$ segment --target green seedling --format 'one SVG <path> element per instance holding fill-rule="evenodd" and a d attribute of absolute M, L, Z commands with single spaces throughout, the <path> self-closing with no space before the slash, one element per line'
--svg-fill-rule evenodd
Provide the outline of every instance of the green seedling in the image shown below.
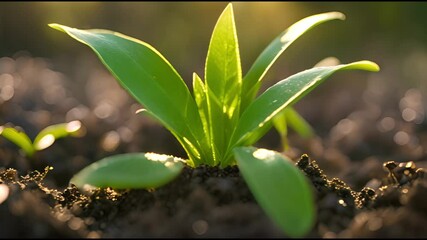
<path fill-rule="evenodd" d="M 32 157 L 35 152 L 45 149 L 52 145 L 57 139 L 69 136 L 78 136 L 80 132 L 82 125 L 80 121 L 76 120 L 68 123 L 64 123 L 52 125 L 45 128 L 38 133 L 33 142 L 30 139 L 26 133 L 17 127 L 11 126 L 7 124 L 0 127 L 0 135 L 12 142 L 21 148 L 27 157 Z"/>
<path fill-rule="evenodd" d="M 258 92 L 264 75 L 280 55 L 299 37 L 307 31 L 320 24 L 335 19 L 344 19 L 344 14 L 337 12 L 330 12 L 311 16 L 301 20 L 283 32 L 269 44 L 256 60 L 245 76 L 242 75 L 239 50 L 232 5 L 228 4 L 215 25 L 210 42 L 205 65 L 204 80 L 195 73 L 193 75 L 193 90 L 192 94 L 179 74 L 167 60 L 154 47 L 140 40 L 109 30 L 82 30 L 52 23 L 48 26 L 66 33 L 73 38 L 91 48 L 118 81 L 144 108 L 140 112 L 154 117 L 170 131 L 186 151 L 188 159 L 184 160 L 169 156 L 150 153 L 132 153 L 114 156 L 103 159 L 88 166 L 75 175 L 70 181 L 82 189 L 88 186 L 122 188 L 160 187 L 178 176 L 185 164 L 192 167 L 203 165 L 224 167 L 237 164 L 246 182 L 260 205 L 276 224 L 290 236 L 302 236 L 310 230 L 314 222 L 314 202 L 310 185 L 304 175 L 295 167 L 294 163 L 283 155 L 269 150 L 250 147 L 260 139 L 273 125 L 273 119 L 283 113 L 286 124 L 278 122 L 276 128 L 284 134 L 288 125 L 304 134 L 310 134 L 311 129 L 291 107 L 296 102 L 337 71 L 356 69 L 378 72 L 379 68 L 375 63 L 368 61 L 361 61 L 333 66 L 311 68 L 280 81 L 258 96 Z"/>

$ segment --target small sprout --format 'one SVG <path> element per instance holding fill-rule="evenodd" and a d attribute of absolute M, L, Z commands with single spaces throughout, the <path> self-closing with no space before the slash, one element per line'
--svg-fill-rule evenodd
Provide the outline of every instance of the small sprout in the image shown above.
<path fill-rule="evenodd" d="M 96 29 L 82 30 L 58 24 L 48 24 L 53 28 L 67 34 L 76 40 L 90 47 L 117 80 L 144 108 L 136 113 L 145 113 L 159 121 L 175 136 L 188 155 L 187 165 L 193 167 L 204 165 L 225 167 L 237 164 L 241 169 L 249 187 L 267 214 L 290 236 L 301 236 L 309 231 L 314 221 L 314 207 L 309 185 L 304 175 L 289 160 L 278 153 L 267 150 L 257 150 L 251 147 L 274 126 L 281 134 L 286 149 L 286 137 L 288 125 L 303 136 L 310 136 L 313 132 L 310 126 L 291 106 L 335 73 L 346 70 L 380 71 L 378 65 L 366 60 L 347 64 L 321 63 L 322 67 L 315 67 L 295 74 L 278 82 L 262 93 L 258 94 L 263 78 L 276 60 L 299 37 L 316 26 L 332 20 L 345 20 L 345 15 L 339 12 L 330 12 L 310 16 L 299 21 L 278 35 L 264 50 L 255 61 L 246 74 L 242 72 L 240 53 L 232 4 L 230 3 L 221 14 L 213 30 L 206 59 L 204 75 L 193 74 L 193 84 L 191 92 L 180 75 L 161 53 L 147 43 L 117 32 Z M 161 186 L 176 177 L 182 167 L 181 161 L 153 161 L 150 155 L 115 155 L 89 165 L 74 176 L 70 181 L 79 187 L 90 185 L 99 187 L 130 188 L 149 188 Z M 326 182 L 312 165 L 304 169 L 316 175 L 320 182 Z"/>
<path fill-rule="evenodd" d="M 0 135 L 1 135 L 21 148 L 24 152 L 27 157 L 32 157 L 35 152 L 45 149 L 53 144 L 57 139 L 62 138 L 68 136 L 80 136 L 84 133 L 84 129 L 80 121 L 76 120 L 68 123 L 64 123 L 52 125 L 45 128 L 39 132 L 32 143 L 28 136 L 20 127 L 16 127 L 10 124 L 11 123 L 0 126 Z"/>

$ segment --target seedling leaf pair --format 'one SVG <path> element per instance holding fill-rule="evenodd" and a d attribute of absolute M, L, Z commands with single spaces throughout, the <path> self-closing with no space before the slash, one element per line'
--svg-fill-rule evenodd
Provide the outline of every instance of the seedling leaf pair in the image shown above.
<path fill-rule="evenodd" d="M 12 126 L 4 125 L 0 127 L 0 135 L 12 142 L 21 148 L 25 152 L 26 156 L 31 157 L 36 152 L 44 149 L 52 145 L 55 140 L 68 136 L 77 136 L 82 127 L 81 122 L 76 120 L 68 123 L 62 123 L 49 126 L 40 131 L 32 142 L 26 133 Z"/>

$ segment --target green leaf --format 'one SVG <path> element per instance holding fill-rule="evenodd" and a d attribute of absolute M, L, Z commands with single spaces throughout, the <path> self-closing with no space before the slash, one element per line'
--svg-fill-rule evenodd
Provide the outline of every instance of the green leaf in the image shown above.
<path fill-rule="evenodd" d="M 203 128 L 197 108 L 196 104 L 182 78 L 171 65 L 158 51 L 148 44 L 141 41 L 119 33 L 106 30 L 81 30 L 57 24 L 49 24 L 50 27 L 65 32 L 73 38 L 89 46 L 98 56 L 104 64 L 116 78 L 125 89 L 140 103 L 147 109 L 170 131 L 182 142 L 185 138 L 199 149 L 204 149 L 200 147 L 207 144 L 204 137 Z M 197 162 L 201 159 L 190 159 Z"/>
<path fill-rule="evenodd" d="M 80 188 L 85 188 L 86 186 L 105 187 L 110 187 L 118 189 L 137 188 L 154 188 L 159 187 L 171 181 L 179 175 L 184 166 L 182 159 L 171 156 L 152 153 L 130 153 L 126 154 L 121 154 L 108 157 L 91 164 L 82 170 L 69 181 Z"/>
<path fill-rule="evenodd" d="M 283 32 L 270 43 L 263 51 L 256 60 L 243 79 L 242 92 L 243 93 L 241 107 L 242 111 L 246 109 L 246 108 L 255 97 L 260 87 L 261 81 L 266 73 L 281 54 L 297 39 L 307 31 L 320 24 L 331 20 L 338 19 L 345 20 L 345 15 L 339 12 L 329 12 L 310 16 L 299 21 L 294 24 Z"/>
<path fill-rule="evenodd" d="M 197 105 L 199 110 L 199 114 L 201 117 L 202 122 L 206 133 L 210 132 L 209 131 L 209 126 L 208 111 L 206 93 L 206 89 L 203 82 L 200 78 L 196 73 L 193 73 L 193 94 Z"/>
<path fill-rule="evenodd" d="M 314 132 L 314 131 L 309 123 L 300 115 L 296 112 L 294 108 L 290 107 L 286 107 L 283 112 L 286 118 L 288 126 L 295 130 L 301 137 L 305 138 L 309 138 L 313 136 Z"/>
<path fill-rule="evenodd" d="M 286 108 L 281 111 L 272 119 L 273 125 L 279 134 L 281 138 L 282 147 L 285 152 L 287 150 L 289 146 L 288 144 L 287 133 L 288 133 L 287 128 L 288 127 L 285 112 L 285 111 L 290 107 Z"/>
<path fill-rule="evenodd" d="M 368 61 L 361 61 L 357 62 L 329 67 L 321 67 L 309 69 L 299 73 L 279 82 L 268 89 L 253 102 L 247 108 L 242 115 L 232 139 L 230 149 L 243 143 L 249 145 L 254 143 L 254 141 L 258 140 L 250 137 L 254 134 L 283 109 L 289 105 L 294 103 L 321 83 L 334 73 L 341 70 L 357 69 L 371 71 L 378 71 L 379 67 L 375 63 Z M 252 142 L 247 142 L 246 139 L 252 139 Z"/>
<path fill-rule="evenodd" d="M 210 143 L 212 151 L 212 158 L 210 159 L 205 159 L 206 161 L 205 162 L 210 165 L 214 165 L 216 161 L 216 157 L 217 153 L 216 152 L 217 150 L 214 145 L 210 130 L 209 108 L 208 107 L 206 87 L 200 77 L 195 73 L 193 73 L 193 94 L 198 107 L 200 117 L 201 117 L 202 122 L 206 136 Z"/>
<path fill-rule="evenodd" d="M 33 143 L 34 149 L 37 150 L 42 150 L 52 145 L 57 139 L 71 135 L 76 135 L 81 128 L 81 122 L 76 120 L 77 121 L 72 121 L 68 123 L 64 123 L 52 125 L 47 127 L 41 131 L 39 133 L 36 137 Z"/>
<path fill-rule="evenodd" d="M 287 234 L 292 237 L 300 237 L 307 233 L 313 226 L 315 218 L 315 213 L 314 202 L 310 185 L 307 179 L 291 160 L 280 154 L 273 151 L 251 147 L 239 147 L 234 150 L 234 154 L 243 177 L 258 203 L 269 217 Z"/>
<path fill-rule="evenodd" d="M 28 157 L 30 157 L 34 154 L 35 150 L 33 147 L 32 143 L 27 134 L 14 128 L 15 127 L 0 126 L 0 135 L 4 137 L 18 146 L 23 150 Z"/>
<path fill-rule="evenodd" d="M 289 146 L 288 147 L 287 130 L 288 126 L 295 130 L 301 137 L 306 138 L 313 137 L 314 131 L 308 122 L 291 107 L 286 107 L 276 115 L 273 119 L 273 124 L 275 128 L 280 134 L 283 147 L 284 150 L 287 150 Z"/>
<path fill-rule="evenodd" d="M 230 3 L 222 13 L 217 22 L 212 35 L 206 60 L 205 75 L 207 95 L 207 100 L 209 111 L 210 133 L 215 146 L 220 154 L 217 158 L 222 159 L 223 155 L 226 151 L 228 142 L 238 120 L 239 112 L 242 79 L 238 41 L 236 32 L 232 5 Z"/>
<path fill-rule="evenodd" d="M 293 128 L 301 137 L 305 138 L 309 138 L 314 135 L 314 131 L 311 126 L 292 106 L 288 106 L 277 114 L 273 119 L 274 126 L 279 133 L 281 137 L 282 146 L 285 151 L 289 148 L 287 136 L 287 127 Z M 314 67 L 336 66 L 340 64 L 340 62 L 337 58 L 333 57 L 327 57 L 317 63 Z"/>

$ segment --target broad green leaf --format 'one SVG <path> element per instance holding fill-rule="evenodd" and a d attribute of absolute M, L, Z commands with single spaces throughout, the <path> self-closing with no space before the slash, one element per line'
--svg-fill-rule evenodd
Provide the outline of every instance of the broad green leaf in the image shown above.
<path fill-rule="evenodd" d="M 307 179 L 291 160 L 280 154 L 273 151 L 251 147 L 239 147 L 234 150 L 234 154 L 243 177 L 255 198 L 265 212 L 285 233 L 292 237 L 299 237 L 303 236 L 312 228 L 315 218 L 315 211 L 312 190 Z"/>
<path fill-rule="evenodd" d="M 70 181 L 78 187 L 83 189 L 87 186 L 102 187 L 110 187 L 118 189 L 137 188 L 154 188 L 159 187 L 171 181 L 179 175 L 184 166 L 182 159 L 167 155 L 163 155 L 152 153 L 130 153 L 126 154 L 121 154 L 108 157 L 91 164 L 76 174 Z"/>
<path fill-rule="evenodd" d="M 238 41 L 236 32 L 232 5 L 230 3 L 225 9 L 219 18 L 214 29 L 211 39 L 207 56 L 205 70 L 205 75 L 207 95 L 207 100 L 209 111 L 210 134 L 213 140 L 214 146 L 218 149 L 218 153 L 224 154 L 227 149 L 227 144 L 238 120 L 239 112 L 242 79 Z M 222 159 L 222 155 L 217 158 Z"/>
<path fill-rule="evenodd" d="M 277 83 L 268 89 L 253 102 L 247 108 L 242 115 L 232 139 L 230 149 L 243 143 L 251 145 L 255 142 L 247 142 L 246 140 L 250 138 L 254 140 L 251 135 L 256 134 L 257 131 L 283 109 L 289 105 L 295 103 L 303 96 L 308 93 L 334 73 L 341 70 L 357 69 L 371 71 L 378 71 L 379 67 L 375 63 L 368 61 L 361 61 L 352 63 L 335 66 L 312 68 L 296 74 L 288 78 Z"/>
<path fill-rule="evenodd" d="M 0 135 L 4 137 L 18 146 L 24 151 L 26 155 L 30 157 L 34 154 L 35 150 L 33 147 L 32 143 L 28 136 L 23 132 L 16 129 L 14 127 L 0 126 Z"/>
<path fill-rule="evenodd" d="M 56 139 L 57 139 L 71 135 L 76 135 L 81 128 L 81 122 L 77 120 L 76 121 L 72 121 L 68 123 L 64 123 L 52 125 L 47 127 L 41 131 L 39 133 L 36 137 L 33 143 L 34 149 L 37 150 L 42 150 L 52 145 Z"/>
<path fill-rule="evenodd" d="M 87 45 L 97 54 L 100 59 L 126 90 L 158 119 L 166 128 L 183 141 L 184 137 L 199 149 L 204 149 L 200 146 L 206 145 L 203 128 L 197 108 L 196 104 L 182 78 L 171 65 L 158 51 L 148 44 L 141 41 L 119 33 L 106 30 L 81 30 L 57 24 L 49 24 L 50 27 L 65 32 L 73 38 L 80 42 Z M 200 161 L 200 159 L 191 159 L 194 161 Z"/>
<path fill-rule="evenodd" d="M 297 39 L 307 31 L 320 24 L 331 20 L 338 19 L 345 20 L 345 15 L 339 12 L 329 12 L 310 16 L 299 21 L 294 24 L 283 32 L 270 43 L 263 51 L 255 61 L 244 78 L 242 86 L 242 99 L 241 108 L 243 112 L 255 97 L 260 87 L 261 81 L 266 73 L 281 54 Z"/>

